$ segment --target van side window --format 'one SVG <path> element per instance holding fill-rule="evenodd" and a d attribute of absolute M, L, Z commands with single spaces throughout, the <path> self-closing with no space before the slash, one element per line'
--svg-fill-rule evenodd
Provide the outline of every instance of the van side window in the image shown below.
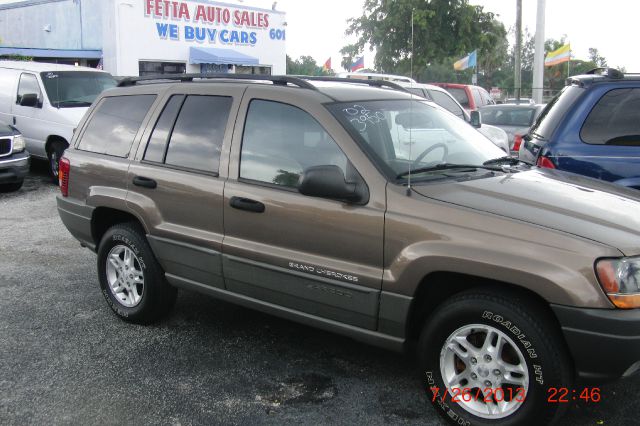
<path fill-rule="evenodd" d="M 332 138 L 310 114 L 296 107 L 272 101 L 253 100 L 249 107 L 244 130 L 241 151 L 240 178 L 247 179 L 296 189 L 301 174 L 309 167 L 323 165 L 335 165 L 341 168 L 343 173 L 349 171 L 347 158 Z"/>
<path fill-rule="evenodd" d="M 172 129 L 181 106 L 185 97 L 184 95 L 173 95 L 167 103 L 160 116 L 157 121 L 146 148 L 144 160 L 154 162 L 163 163 L 167 144 Z"/>
<path fill-rule="evenodd" d="M 102 99 L 92 115 L 81 138 L 77 149 L 120 157 L 127 157 L 139 128 L 143 120 L 156 98 L 156 95 L 135 95 L 129 96 L 106 97 Z"/>
<path fill-rule="evenodd" d="M 41 101 L 42 99 L 42 94 L 36 77 L 34 74 L 22 73 L 20 77 L 17 94 L 16 103 L 20 104 L 23 94 L 35 94 L 38 96 L 38 100 Z"/>
<path fill-rule="evenodd" d="M 171 134 L 164 164 L 212 173 L 218 173 L 221 150 L 232 102 L 232 97 L 190 95 L 185 99 Z"/>

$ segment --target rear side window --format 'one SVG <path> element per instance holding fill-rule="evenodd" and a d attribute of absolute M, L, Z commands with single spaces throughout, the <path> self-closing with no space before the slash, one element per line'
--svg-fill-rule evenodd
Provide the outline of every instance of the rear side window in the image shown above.
<path fill-rule="evenodd" d="M 105 97 L 101 100 L 90 120 L 79 144 L 78 149 L 86 151 L 120 157 L 127 157 L 136 134 L 144 118 L 155 100 L 156 95 L 133 95 L 131 96 Z"/>
<path fill-rule="evenodd" d="M 204 96 L 195 95 L 186 97 L 171 133 L 165 160 L 165 164 L 204 172 L 217 173 L 219 168 L 219 163 L 222 144 L 232 103 L 232 97 L 214 96 Z"/>
<path fill-rule="evenodd" d="M 475 106 L 477 109 L 480 106 L 484 105 L 484 104 L 481 98 L 479 90 L 477 88 L 473 87 L 474 88 L 471 88 L 472 95 L 474 100 Z"/>
<path fill-rule="evenodd" d="M 468 108 L 469 108 L 469 99 L 465 90 L 466 89 L 460 88 L 450 87 L 446 87 L 446 89 L 463 107 Z"/>
<path fill-rule="evenodd" d="M 164 157 L 168 140 L 176 118 L 185 97 L 184 95 L 174 95 L 169 100 L 157 122 L 147 145 L 144 157 L 145 160 L 160 163 L 164 162 Z"/>
<path fill-rule="evenodd" d="M 455 101 L 451 96 L 446 93 L 434 90 L 428 91 L 435 103 L 444 108 L 450 112 L 461 118 L 464 118 L 464 114 L 462 109 Z"/>
<path fill-rule="evenodd" d="M 580 136 L 585 143 L 592 144 L 627 145 L 640 146 L 640 89 L 626 88 L 622 89 L 615 89 L 608 92 L 598 101 L 588 116 L 581 130 Z"/>

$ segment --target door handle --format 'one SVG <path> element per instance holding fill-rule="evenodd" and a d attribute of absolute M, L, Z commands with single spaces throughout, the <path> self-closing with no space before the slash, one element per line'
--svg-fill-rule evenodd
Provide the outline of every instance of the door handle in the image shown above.
<path fill-rule="evenodd" d="M 145 187 L 147 188 L 154 189 L 157 187 L 157 183 L 155 180 L 148 178 L 140 176 L 137 176 L 133 178 L 133 184 L 137 186 Z"/>
<path fill-rule="evenodd" d="M 230 200 L 230 206 L 237 209 L 249 211 L 259 213 L 263 213 L 265 210 L 265 206 L 263 203 L 253 200 L 245 198 L 233 196 Z"/>
<path fill-rule="evenodd" d="M 13 118 L 13 124 L 14 126 L 17 122 L 15 115 Z"/>

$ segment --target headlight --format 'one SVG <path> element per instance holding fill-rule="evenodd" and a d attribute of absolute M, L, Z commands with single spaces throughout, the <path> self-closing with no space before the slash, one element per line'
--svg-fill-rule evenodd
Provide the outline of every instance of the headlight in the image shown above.
<path fill-rule="evenodd" d="M 616 307 L 627 309 L 636 308 L 640 307 L 640 257 L 631 257 L 633 258 L 610 259 L 605 259 L 601 260 L 596 263 L 596 270 L 599 281 L 605 292 L 611 301 Z"/>
<path fill-rule="evenodd" d="M 25 140 L 23 136 L 21 135 L 15 135 L 13 139 L 13 153 L 17 153 L 21 152 L 25 150 Z"/>

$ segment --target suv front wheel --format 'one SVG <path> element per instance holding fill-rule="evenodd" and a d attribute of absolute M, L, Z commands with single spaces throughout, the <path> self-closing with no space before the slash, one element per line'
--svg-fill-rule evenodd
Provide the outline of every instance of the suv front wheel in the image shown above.
<path fill-rule="evenodd" d="M 490 290 L 479 290 L 454 296 L 443 303 L 425 324 L 420 337 L 418 354 L 425 391 L 438 412 L 453 423 L 464 425 L 503 425 L 548 424 L 558 417 L 565 407 L 561 404 L 547 402 L 550 388 L 570 388 L 572 381 L 570 363 L 556 327 L 551 321 L 545 320 L 545 313 L 527 300 L 517 295 L 506 297 Z"/>
<path fill-rule="evenodd" d="M 146 324 L 156 321 L 167 314 L 175 302 L 177 290 L 166 282 L 162 269 L 155 258 L 140 226 L 135 223 L 116 224 L 105 233 L 99 245 L 97 258 L 99 279 L 102 293 L 110 307 L 119 317 L 127 321 Z"/>

